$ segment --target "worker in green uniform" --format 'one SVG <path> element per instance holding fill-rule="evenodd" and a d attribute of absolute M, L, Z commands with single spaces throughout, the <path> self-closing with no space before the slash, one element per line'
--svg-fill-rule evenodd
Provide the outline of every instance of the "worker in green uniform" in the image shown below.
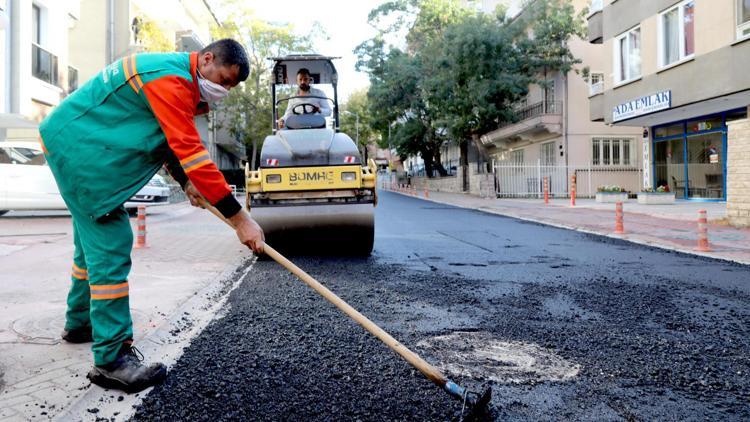
<path fill-rule="evenodd" d="M 248 77 L 249 65 L 245 49 L 233 39 L 223 39 L 209 45 L 197 53 L 147 53 L 128 56 L 111 64 L 64 100 L 40 125 L 42 148 L 72 217 L 75 250 L 63 339 L 74 343 L 93 342 L 94 367 L 87 376 L 95 384 L 132 393 L 161 382 L 166 376 L 166 367 L 160 363 L 145 365 L 141 354 L 132 345 L 133 334 L 129 303 L 129 279 L 133 234 L 123 203 L 144 186 L 163 165 L 181 185 L 193 206 L 205 199 L 233 223 L 240 241 L 257 252 L 262 252 L 264 239 L 262 230 L 235 199 L 228 184 L 203 145 L 195 125 L 194 116 L 208 112 L 208 104 L 223 100 L 229 90 Z"/>

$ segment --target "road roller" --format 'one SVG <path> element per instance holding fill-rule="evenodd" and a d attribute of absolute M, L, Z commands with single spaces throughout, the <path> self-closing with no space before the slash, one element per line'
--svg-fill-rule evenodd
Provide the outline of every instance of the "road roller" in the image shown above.
<path fill-rule="evenodd" d="M 374 208 L 377 204 L 376 181 L 376 168 L 374 160 L 364 164 L 357 145 L 350 136 L 340 131 L 337 86 L 338 76 L 332 60 L 338 58 L 313 54 L 305 54 L 271 58 L 274 63 L 271 87 L 273 123 L 272 132 L 263 142 L 258 169 L 252 169 L 246 164 L 246 208 L 264 231 L 267 243 L 279 251 L 317 255 L 340 254 L 366 256 L 372 252 L 374 237 Z M 307 95 L 301 95 L 296 86 L 296 77 L 300 69 L 306 69 L 316 87 L 328 86 L 334 97 L 321 96 L 322 90 L 310 90 Z M 333 105 L 329 118 L 320 114 L 320 100 Z M 291 100 L 293 108 L 280 127 L 278 109 L 286 110 Z M 289 94 L 281 99 L 279 93 Z"/>

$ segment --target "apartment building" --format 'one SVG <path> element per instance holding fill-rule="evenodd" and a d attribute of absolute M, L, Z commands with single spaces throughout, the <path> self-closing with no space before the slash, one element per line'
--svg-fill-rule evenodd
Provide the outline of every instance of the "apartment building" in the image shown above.
<path fill-rule="evenodd" d="M 747 120 L 750 98 L 750 0 L 605 0 L 593 3 L 596 9 L 589 19 L 589 40 L 604 47 L 603 91 L 590 99 L 590 119 L 617 127 L 631 127 L 640 129 L 644 141 L 643 156 L 644 181 L 650 186 L 667 186 L 681 199 L 697 201 L 727 201 L 730 216 L 736 223 L 750 225 L 750 130 Z"/>
<path fill-rule="evenodd" d="M 516 107 L 517 121 L 504 123 L 499 128 L 481 136 L 481 143 L 495 162 L 499 196 L 532 196 L 541 194 L 546 178 L 552 196 L 565 196 L 569 194 L 572 177 L 576 176 L 578 196 L 592 196 L 598 187 L 604 185 L 619 185 L 631 192 L 637 192 L 642 186 L 641 153 L 641 128 L 608 125 L 599 121 L 591 121 L 588 110 L 588 97 L 600 93 L 602 73 L 609 61 L 605 53 L 605 46 L 574 37 L 568 43 L 568 47 L 575 57 L 583 61 L 578 70 L 588 67 L 592 72 L 588 77 L 582 72 L 553 72 L 539 76 L 547 82 L 529 86 L 527 97 Z M 500 3 L 515 7 L 515 2 L 483 0 L 483 7 L 491 9 Z M 590 6 L 587 0 L 572 0 L 575 10 L 579 12 Z"/>
<path fill-rule="evenodd" d="M 0 140 L 37 139 L 37 124 L 70 92 L 75 89 L 77 84 L 76 71 L 68 57 L 68 27 L 78 21 L 80 14 L 79 0 L 56 1 L 48 0 L 0 0 Z"/>

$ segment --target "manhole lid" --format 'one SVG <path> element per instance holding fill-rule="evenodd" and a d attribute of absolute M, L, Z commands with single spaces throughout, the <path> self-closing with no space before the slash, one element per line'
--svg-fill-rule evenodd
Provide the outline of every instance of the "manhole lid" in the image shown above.
<path fill-rule="evenodd" d="M 504 341 L 494 338 L 488 332 L 455 332 L 450 334 L 430 338 L 419 342 L 417 346 L 430 352 L 439 362 L 436 366 L 442 370 L 456 376 L 490 380 L 500 383 L 528 383 L 548 381 L 566 381 L 576 377 L 580 370 L 580 365 L 571 362 L 535 344 L 515 341 Z"/>

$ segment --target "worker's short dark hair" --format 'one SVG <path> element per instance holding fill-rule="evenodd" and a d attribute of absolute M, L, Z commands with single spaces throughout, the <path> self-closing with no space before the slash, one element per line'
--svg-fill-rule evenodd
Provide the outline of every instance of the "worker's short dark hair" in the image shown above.
<path fill-rule="evenodd" d="M 208 52 L 212 52 L 218 65 L 229 66 L 236 65 L 239 67 L 238 82 L 245 81 L 249 74 L 249 63 L 246 51 L 240 43 L 230 38 L 225 38 L 211 43 L 201 50 L 199 54 L 204 54 Z"/>
<path fill-rule="evenodd" d="M 310 71 L 306 68 L 300 68 L 297 73 L 297 75 L 303 74 L 301 75 L 311 76 Z"/>

